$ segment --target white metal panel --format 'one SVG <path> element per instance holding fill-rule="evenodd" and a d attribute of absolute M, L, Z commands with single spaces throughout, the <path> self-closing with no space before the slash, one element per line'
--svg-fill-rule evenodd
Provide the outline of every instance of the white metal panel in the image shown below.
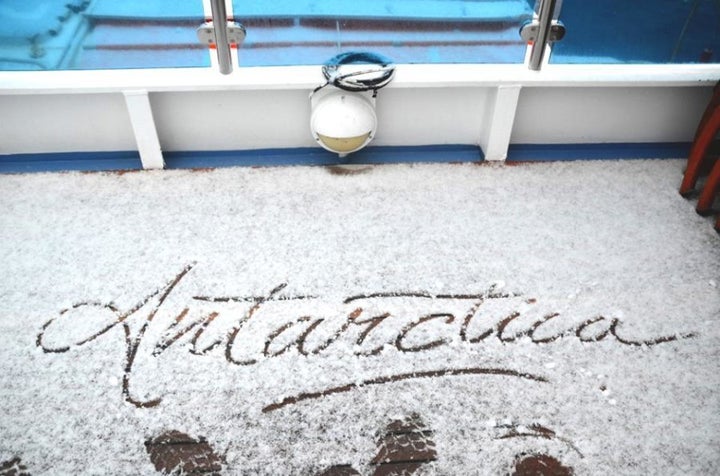
<path fill-rule="evenodd" d="M 20 96 L 5 96 L 0 93 L 0 154 L 99 151 L 120 151 L 135 150 L 136 146 L 122 94 L 110 94 Z"/>
<path fill-rule="evenodd" d="M 536 144 L 626 142 L 676 142 L 691 141 L 700 116 L 710 97 L 710 88 L 646 88 L 642 87 L 628 88 L 559 88 L 524 88 L 521 94 L 511 142 Z"/>
<path fill-rule="evenodd" d="M 480 144 L 480 131 L 489 125 L 484 123 L 486 107 L 492 107 L 492 103 L 489 99 L 493 89 L 483 88 L 443 88 L 430 91 L 422 89 L 384 89 L 379 92 L 377 100 L 378 130 L 373 145 L 423 145 L 446 144 Z"/>
<path fill-rule="evenodd" d="M 167 93 L 154 93 L 150 98 L 162 147 L 165 151 L 190 150 L 227 150 L 273 148 L 307 147 L 316 145 L 310 133 L 310 108 L 308 96 L 309 91 L 270 91 L 230 91 Z"/>

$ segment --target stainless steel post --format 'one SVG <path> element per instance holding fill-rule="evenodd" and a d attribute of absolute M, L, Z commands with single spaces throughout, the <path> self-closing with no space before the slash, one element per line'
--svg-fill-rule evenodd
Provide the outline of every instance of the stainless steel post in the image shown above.
<path fill-rule="evenodd" d="M 537 71 L 540 70 L 551 29 L 555 7 L 558 0 L 541 0 L 538 16 L 538 20 L 539 26 L 536 38 L 531 51 L 529 62 L 529 69 Z"/>
<path fill-rule="evenodd" d="M 227 27 L 227 14 L 225 0 L 210 0 L 215 36 L 215 42 L 217 54 L 220 73 L 225 74 L 230 74 L 232 70 L 231 50 L 228 38 Z"/>

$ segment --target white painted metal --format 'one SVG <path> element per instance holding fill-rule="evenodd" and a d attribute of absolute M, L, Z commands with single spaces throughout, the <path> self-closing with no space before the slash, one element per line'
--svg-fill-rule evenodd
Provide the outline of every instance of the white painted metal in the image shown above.
<path fill-rule="evenodd" d="M 479 144 L 479 132 L 489 125 L 484 122 L 486 115 L 485 110 L 489 106 L 493 88 L 440 88 L 431 90 L 421 89 L 394 89 L 389 86 L 379 91 L 376 106 L 378 121 L 378 128 L 373 145 L 389 145 L 393 146 L 408 145 L 461 144 Z"/>
<path fill-rule="evenodd" d="M 520 96 L 512 139 L 513 143 L 542 144 L 624 142 L 678 142 L 691 141 L 700 116 L 710 96 L 710 88 L 671 87 L 667 88 L 630 88 L 626 87 L 610 88 L 524 88 Z"/>
<path fill-rule="evenodd" d="M 482 132 L 481 136 L 480 145 L 484 152 L 485 159 L 492 161 L 501 161 L 506 159 L 510 142 L 511 134 L 516 114 L 519 97 L 521 89 L 520 85 L 500 85 L 495 91 L 492 103 L 488 105 L 487 110 L 489 118 L 485 122 L 486 125 Z"/>
<path fill-rule="evenodd" d="M 228 150 L 271 148 L 317 147 L 311 135 L 309 124 L 310 110 L 307 91 L 275 91 L 217 91 L 153 93 L 150 98 L 161 143 L 165 151 L 178 150 Z"/>
<path fill-rule="evenodd" d="M 0 94 L 0 154 L 101 151 L 123 151 L 134 150 L 136 146 L 122 94 L 118 92 L 113 94 L 59 95 L 41 95 L 10 96 Z"/>
<path fill-rule="evenodd" d="M 549 65 L 540 72 L 533 72 L 520 65 L 398 65 L 394 81 L 379 93 L 377 108 L 379 126 L 374 145 L 479 144 L 490 159 L 500 159 L 506 152 L 508 131 L 512 129 L 511 143 L 652 142 L 688 141 L 720 72 L 720 65 Z M 319 66 L 241 68 L 226 77 L 208 68 L 192 69 L 29 72 L 0 72 L 0 153 L 130 150 L 137 147 L 122 95 L 123 91 L 147 90 L 162 150 L 214 150 L 315 147 L 308 126 L 309 110 L 308 93 L 324 80 Z M 512 106 L 517 88 L 522 88 L 516 108 Z"/>
<path fill-rule="evenodd" d="M 139 90 L 125 91 L 124 95 L 129 116 L 143 168 L 148 169 L 160 169 L 164 168 L 164 161 L 152 111 L 147 91 Z"/>
<path fill-rule="evenodd" d="M 292 66 L 288 67 L 255 67 L 241 68 L 226 77 L 207 68 L 75 71 L 0 72 L 0 95 L 17 94 L 59 94 L 118 93 L 127 89 L 142 89 L 152 92 L 166 91 L 261 90 L 309 90 L 324 82 L 319 66 Z M 515 84 L 525 87 L 587 87 L 591 86 L 614 87 L 621 86 L 644 87 L 677 86 L 712 86 L 720 77 L 720 64 L 670 65 L 549 65 L 540 72 L 529 71 L 524 65 L 454 65 L 397 65 L 395 78 L 387 88 L 495 87 L 501 85 Z"/>

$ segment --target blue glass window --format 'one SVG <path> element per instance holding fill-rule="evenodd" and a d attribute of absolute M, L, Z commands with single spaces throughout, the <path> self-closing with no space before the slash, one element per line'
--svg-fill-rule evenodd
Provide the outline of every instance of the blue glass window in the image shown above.
<path fill-rule="evenodd" d="M 565 38 L 553 46 L 552 63 L 687 63 L 720 62 L 720 0 L 603 0 L 597 1 L 563 0 L 560 18 L 568 29 Z"/>
<path fill-rule="evenodd" d="M 207 48 L 199 44 L 195 31 L 204 19 L 202 2 L 198 0 L 122 0 L 1 0 L 0 5 L 0 70 L 104 69 L 210 66 Z"/>
<path fill-rule="evenodd" d="M 518 33 L 520 25 L 532 16 L 532 7 L 524 0 L 237 0 L 233 0 L 234 15 L 247 26 L 248 36 L 240 52 L 242 65 L 273 65 L 320 64 L 338 53 L 356 50 L 368 50 L 382 54 L 399 63 L 522 63 L 526 48 Z"/>
<path fill-rule="evenodd" d="M 524 60 L 525 46 L 518 36 L 519 25 L 531 16 L 532 10 L 525 0 L 238 0 L 233 3 L 234 17 L 248 28 L 248 37 L 240 52 L 242 66 L 320 64 L 340 52 L 362 49 L 384 54 L 401 63 L 519 63 Z M 102 69 L 210 66 L 210 55 L 207 48 L 198 41 L 195 31 L 205 18 L 202 0 L 1 0 L 0 5 L 0 70 Z"/>
<path fill-rule="evenodd" d="M 234 17 L 246 26 L 248 35 L 239 52 L 241 66 L 260 66 L 321 64 L 338 53 L 357 50 L 368 50 L 388 56 L 398 63 L 522 63 L 526 48 L 518 33 L 520 25 L 531 17 L 536 0 L 233 0 Z M 204 67 L 210 66 L 210 51 L 197 40 L 196 30 L 206 18 L 201 0 L 0 0 L 0 70 L 112 69 L 117 68 Z M 567 27 L 567 37 L 554 45 L 551 63 L 691 63 L 720 61 L 720 0 L 557 0 L 562 7 L 560 17 Z"/>

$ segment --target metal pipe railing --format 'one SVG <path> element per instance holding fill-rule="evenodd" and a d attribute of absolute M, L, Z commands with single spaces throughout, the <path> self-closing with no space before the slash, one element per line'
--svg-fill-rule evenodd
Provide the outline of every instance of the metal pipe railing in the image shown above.
<path fill-rule="evenodd" d="M 542 0 L 540 6 L 538 17 L 538 23 L 539 25 L 537 35 L 532 48 L 528 65 L 529 69 L 536 71 L 540 70 L 543 60 L 545 50 L 548 43 L 548 39 L 551 31 L 553 17 L 557 0 Z"/>
<path fill-rule="evenodd" d="M 231 48 L 229 43 L 227 29 L 227 14 L 225 0 L 210 0 L 215 36 L 215 42 L 220 73 L 225 74 L 230 74 L 232 70 Z"/>

